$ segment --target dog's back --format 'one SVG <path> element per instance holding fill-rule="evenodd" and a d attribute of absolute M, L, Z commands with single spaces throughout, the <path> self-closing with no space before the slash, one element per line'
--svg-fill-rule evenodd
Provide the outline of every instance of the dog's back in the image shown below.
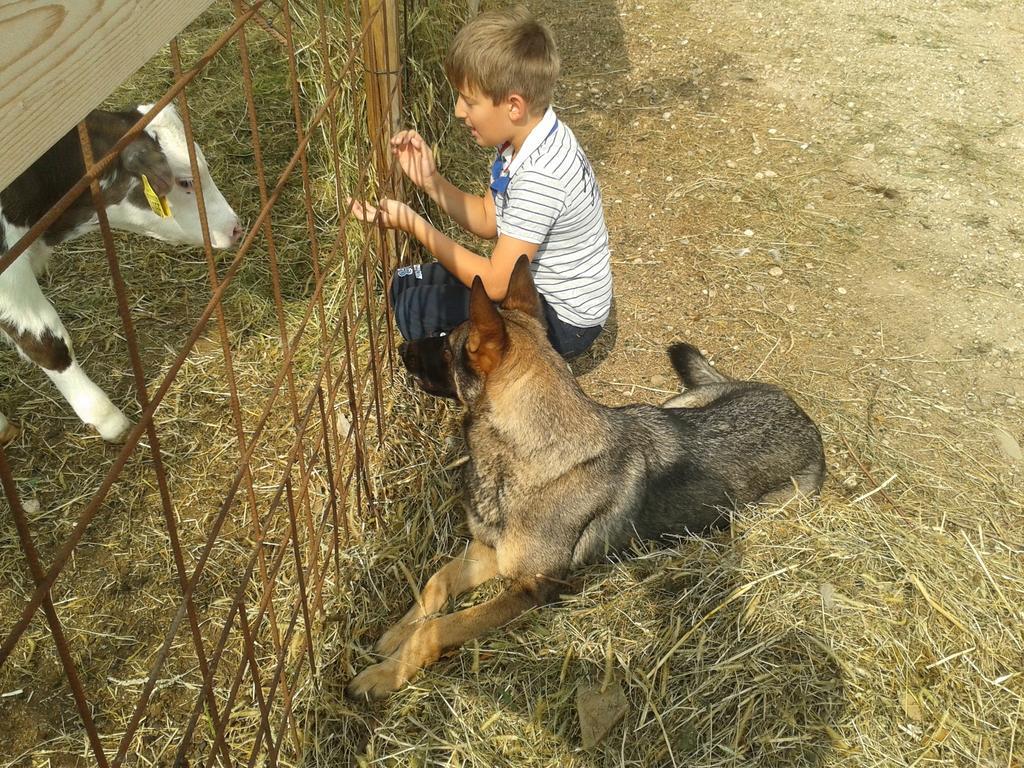
<path fill-rule="evenodd" d="M 594 465 L 617 490 L 616 504 L 582 531 L 573 558 L 577 565 L 628 545 L 630 538 L 658 539 L 667 536 L 697 533 L 728 522 L 728 510 L 748 504 L 786 501 L 796 495 L 814 495 L 819 491 L 826 471 L 821 439 L 816 425 L 781 388 L 766 383 L 736 381 L 714 369 L 693 346 L 682 344 L 670 348 L 671 361 L 687 390 L 661 406 L 631 405 L 605 409 L 614 439 L 609 442 L 601 462 Z"/>

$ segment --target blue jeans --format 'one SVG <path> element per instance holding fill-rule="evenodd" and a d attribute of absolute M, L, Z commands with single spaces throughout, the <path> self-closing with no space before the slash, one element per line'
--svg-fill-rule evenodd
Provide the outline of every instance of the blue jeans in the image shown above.
<path fill-rule="evenodd" d="M 390 288 L 390 296 L 397 327 L 406 341 L 441 335 L 449 332 L 468 318 L 470 290 L 438 262 L 396 269 Z M 581 328 L 573 326 L 559 319 L 542 294 L 541 301 L 548 328 L 548 337 L 553 347 L 567 360 L 587 351 L 601 333 L 603 326 Z"/>

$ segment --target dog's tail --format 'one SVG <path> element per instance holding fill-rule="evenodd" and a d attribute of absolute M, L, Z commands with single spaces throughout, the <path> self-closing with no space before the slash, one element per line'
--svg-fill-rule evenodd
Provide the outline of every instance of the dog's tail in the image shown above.
<path fill-rule="evenodd" d="M 731 377 L 724 374 L 715 369 L 700 352 L 695 346 L 685 343 L 679 343 L 670 346 L 668 352 L 673 367 L 686 389 L 693 389 L 701 386 L 732 381 Z"/>

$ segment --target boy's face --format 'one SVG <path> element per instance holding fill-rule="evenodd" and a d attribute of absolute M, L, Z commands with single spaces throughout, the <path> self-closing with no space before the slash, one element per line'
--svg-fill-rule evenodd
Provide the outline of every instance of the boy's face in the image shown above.
<path fill-rule="evenodd" d="M 458 92 L 458 97 L 455 107 L 455 116 L 469 128 L 474 139 L 480 146 L 496 147 L 510 140 L 514 132 L 511 110 L 513 106 L 507 100 L 494 105 L 490 97 L 469 86 L 463 86 Z"/>

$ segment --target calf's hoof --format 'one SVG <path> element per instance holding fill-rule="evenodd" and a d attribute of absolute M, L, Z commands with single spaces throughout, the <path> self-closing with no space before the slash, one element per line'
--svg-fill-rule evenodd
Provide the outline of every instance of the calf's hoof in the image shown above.
<path fill-rule="evenodd" d="M 117 410 L 92 425 L 106 442 L 114 444 L 123 444 L 128 434 L 134 426 L 133 422 L 126 417 L 118 410 Z"/>
<path fill-rule="evenodd" d="M 20 428 L 16 425 L 5 420 L 4 423 L 0 424 L 0 445 L 5 445 L 13 441 L 21 432 Z"/>

